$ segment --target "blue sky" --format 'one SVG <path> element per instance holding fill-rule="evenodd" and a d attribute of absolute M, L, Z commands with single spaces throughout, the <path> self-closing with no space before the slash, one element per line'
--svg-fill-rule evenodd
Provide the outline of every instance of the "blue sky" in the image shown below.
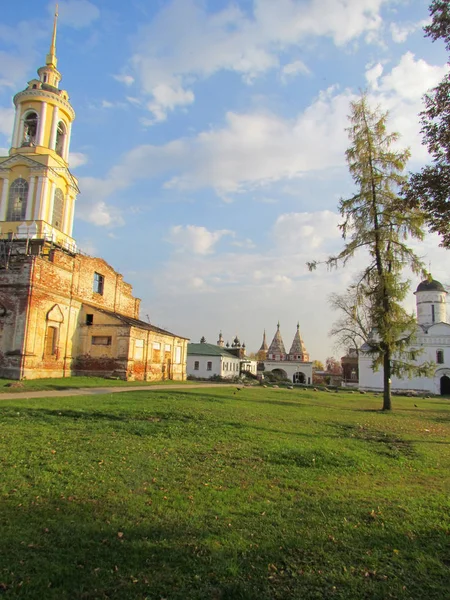
<path fill-rule="evenodd" d="M 353 193 L 345 163 L 346 131 L 349 102 L 366 87 L 373 103 L 391 111 L 391 127 L 402 135 L 400 145 L 412 148 L 411 171 L 427 161 L 417 116 L 423 94 L 440 80 L 447 69 L 444 46 L 424 38 L 422 28 L 428 17 L 428 2 L 413 0 L 133 0 L 60 0 L 57 46 L 58 65 L 77 115 L 72 134 L 70 167 L 79 179 L 81 193 L 77 201 L 74 235 L 81 250 L 103 257 L 124 275 L 142 301 L 142 317 L 196 341 L 203 335 L 212 343 L 221 331 L 230 342 L 237 333 L 251 352 L 259 348 L 264 327 L 271 339 L 279 319 L 286 346 L 291 344 L 297 321 L 311 358 L 323 360 L 330 354 L 341 355 L 327 334 L 337 315 L 327 306 L 329 293 L 343 291 L 364 263 L 361 256 L 344 270 L 307 272 L 306 260 L 319 259 L 341 247 L 336 209 L 339 198 Z M 0 148 L 9 148 L 13 116 L 10 100 L 44 62 L 50 39 L 54 4 L 43 0 L 4 3 L 0 28 Z M 438 280 L 448 284 L 447 255 L 433 235 L 417 248 Z"/>

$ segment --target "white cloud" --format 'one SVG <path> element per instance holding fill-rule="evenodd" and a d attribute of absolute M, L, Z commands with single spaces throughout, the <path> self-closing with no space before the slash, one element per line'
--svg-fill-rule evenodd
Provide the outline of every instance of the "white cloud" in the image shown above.
<path fill-rule="evenodd" d="M 171 228 L 168 241 L 177 247 L 179 251 L 203 255 L 211 254 L 214 250 L 214 247 L 222 237 L 226 236 L 233 235 L 233 232 L 226 230 L 208 231 L 205 227 L 192 225 L 183 226 L 179 225 Z"/>
<path fill-rule="evenodd" d="M 5 87 L 10 88 L 15 92 L 17 87 L 21 85 L 24 86 L 26 82 L 29 69 L 29 58 L 22 56 L 18 56 L 14 54 L 2 51 L 0 51 L 0 88 Z"/>
<path fill-rule="evenodd" d="M 412 52 L 406 52 L 401 58 L 397 65 L 393 66 L 391 70 L 377 77 L 372 77 L 372 80 L 376 80 L 376 85 L 371 92 L 372 102 L 379 105 L 390 113 L 390 130 L 398 131 L 401 136 L 399 147 L 410 147 L 412 154 L 412 159 L 416 161 L 426 161 L 428 156 L 426 147 L 422 145 L 422 137 L 420 131 L 420 124 L 418 115 L 423 108 L 423 95 L 440 81 L 447 72 L 448 67 L 444 65 L 440 66 L 428 64 L 425 60 L 416 58 Z M 379 68 L 377 64 L 372 70 L 372 75 L 377 73 L 373 69 Z"/>
<path fill-rule="evenodd" d="M 177 83 L 170 85 L 166 83 L 160 83 L 153 90 L 153 100 L 147 104 L 148 110 L 153 114 L 155 122 L 160 122 L 165 120 L 168 112 L 179 106 L 188 105 L 194 102 L 194 93 L 190 90 L 185 90 Z"/>
<path fill-rule="evenodd" d="M 383 65 L 380 63 L 378 63 L 372 66 L 371 66 L 366 70 L 365 77 L 368 84 L 372 89 L 378 89 L 378 81 L 381 76 L 383 72 Z"/>
<path fill-rule="evenodd" d="M 337 214 L 325 210 L 308 213 L 280 214 L 273 226 L 269 242 L 262 251 L 240 249 L 232 252 L 212 253 L 176 252 L 162 265 L 160 270 L 147 275 L 151 278 L 154 288 L 152 303 L 153 321 L 163 323 L 166 315 L 171 314 L 171 328 L 194 338 L 204 334 L 208 340 L 216 339 L 220 329 L 239 335 L 241 340 L 246 341 L 250 352 L 258 349 L 263 329 L 267 328 L 268 338 L 274 333 L 277 319 L 281 319 L 285 343 L 290 345 L 298 319 L 308 350 L 317 358 L 321 357 L 330 322 L 324 315 L 329 313 L 327 297 L 330 292 L 346 285 L 353 275 L 349 269 L 330 272 L 326 271 L 309 273 L 306 261 L 316 258 L 320 259 L 341 246 L 342 242 L 336 234 Z M 211 317 L 205 320 L 206 310 Z M 198 312 L 198 305 L 205 308 Z M 314 249 L 309 245 L 314 240 Z"/>
<path fill-rule="evenodd" d="M 254 0 L 251 12 L 245 12 L 233 3 L 218 11 L 209 13 L 203 5 L 193 0 L 173 0 L 166 3 L 149 24 L 143 26 L 137 38 L 136 49 L 129 66 L 144 94 L 151 97 L 148 107 L 156 120 L 163 120 L 169 111 L 192 102 L 194 98 L 190 87 L 195 80 L 207 78 L 221 70 L 233 71 L 249 83 L 268 70 L 279 67 L 279 52 L 297 46 L 307 39 L 322 36 L 331 38 L 335 44 L 341 46 L 368 32 L 377 31 L 381 26 L 380 8 L 389 0 L 310 0 L 306 3 L 295 0 Z M 307 71 L 305 65 L 299 60 L 284 66 L 283 77 Z"/>
<path fill-rule="evenodd" d="M 191 191 L 204 188 L 213 188 L 219 197 L 229 201 L 237 198 L 242 193 L 267 187 L 276 182 L 289 183 L 309 173 L 326 173 L 345 167 L 345 151 L 348 145 L 346 128 L 349 103 L 357 97 L 351 90 L 342 90 L 332 85 L 294 118 L 287 119 L 271 112 L 256 111 L 244 113 L 228 112 L 223 127 L 214 128 L 160 146 L 152 145 L 138 146 L 126 154 L 121 162 L 108 172 L 104 180 L 92 178 L 87 182 L 88 191 L 95 187 L 93 197 L 104 200 L 112 193 L 130 186 L 140 178 L 166 177 L 165 188 Z M 370 90 L 370 98 L 373 105 L 379 104 L 391 113 L 390 129 L 401 133 L 400 147 L 411 146 L 414 160 L 427 160 L 426 148 L 422 146 L 418 114 L 422 108 L 422 95 L 440 80 L 446 71 L 446 66 L 432 66 L 408 52 L 388 71 L 378 64 L 368 69 L 368 79 L 377 85 Z"/>
<path fill-rule="evenodd" d="M 310 74 L 310 71 L 306 65 L 300 60 L 293 61 L 294 62 L 284 65 L 281 71 L 282 80 L 286 82 L 290 78 L 297 76 L 299 74 Z"/>
<path fill-rule="evenodd" d="M 104 201 L 100 201 L 88 204 L 79 199 L 77 203 L 77 209 L 76 216 L 82 220 L 89 222 L 97 226 L 112 227 L 124 225 L 123 219 L 119 210 L 113 207 L 107 205 Z"/>
<path fill-rule="evenodd" d="M 58 22 L 65 25 L 79 29 L 90 26 L 93 22 L 99 18 L 100 14 L 98 7 L 88 0 L 60 0 L 58 12 L 59 12 Z M 51 1 L 48 5 L 48 12 L 53 15 L 55 10 L 55 3 Z"/>
<path fill-rule="evenodd" d="M 90 177 L 80 177 L 79 182 L 81 193 L 78 197 L 76 207 L 76 217 L 93 224 L 97 226 L 108 227 L 114 227 L 123 225 L 124 221 L 120 210 L 117 208 L 106 203 L 105 198 L 121 187 L 120 183 L 113 180 L 106 182 Z"/>
<path fill-rule="evenodd" d="M 14 121 L 14 117 L 15 113 L 13 108 L 0 108 L 0 132 L 6 136 L 11 137 L 12 133 Z"/>
<path fill-rule="evenodd" d="M 116 75 L 112 76 L 118 81 L 124 84 L 129 87 L 130 86 L 134 83 L 135 79 L 131 75 L 123 74 L 118 74 L 120 75 Z"/>
<path fill-rule="evenodd" d="M 71 169 L 75 169 L 87 163 L 88 162 L 88 158 L 86 154 L 79 152 L 70 152 L 69 155 L 69 165 Z"/>
<path fill-rule="evenodd" d="M 335 245 L 337 240 L 342 238 L 338 225 L 341 220 L 335 212 L 325 211 L 307 213 L 286 213 L 279 216 L 276 221 L 273 230 L 273 235 L 277 247 L 285 253 L 305 253 L 309 251 L 313 251 L 325 245 L 327 247 L 331 244 Z"/>
<path fill-rule="evenodd" d="M 413 33 L 427 24 L 428 20 L 422 20 L 415 23 L 394 23 L 396 22 L 390 24 L 390 31 L 393 41 L 397 43 L 401 43 L 405 42 L 408 37 Z"/>

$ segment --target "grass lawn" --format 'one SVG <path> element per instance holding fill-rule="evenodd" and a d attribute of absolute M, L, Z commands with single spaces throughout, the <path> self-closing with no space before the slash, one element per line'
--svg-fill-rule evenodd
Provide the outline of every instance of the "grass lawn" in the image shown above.
<path fill-rule="evenodd" d="M 381 396 L 260 388 L 187 390 L 144 391 L 102 396 L 36 400 L 0 400 L 0 594 L 1 598 L 48 599 L 209 599 L 214 600 L 339 599 L 450 599 L 450 400 L 440 399 L 394 398 L 394 413 L 380 413 Z"/>
<path fill-rule="evenodd" d="M 125 387 L 136 386 L 183 384 L 188 385 L 194 383 L 191 381 L 175 381 L 171 380 L 150 382 L 146 381 L 126 381 L 114 379 L 108 379 L 100 377 L 71 377 L 69 378 L 51 378 L 17 381 L 18 380 L 0 379 L 0 399 L 2 393 L 19 393 L 29 391 L 42 391 L 65 390 L 84 388 L 103 387 L 116 387 L 121 386 Z"/>

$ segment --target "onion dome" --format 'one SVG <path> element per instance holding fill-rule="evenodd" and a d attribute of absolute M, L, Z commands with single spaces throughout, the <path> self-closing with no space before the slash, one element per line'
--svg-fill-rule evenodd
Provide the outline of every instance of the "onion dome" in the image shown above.
<path fill-rule="evenodd" d="M 428 279 L 423 281 L 418 285 L 416 292 L 424 292 L 433 291 L 446 292 L 446 291 L 443 285 L 438 281 L 433 279 L 429 280 Z"/>

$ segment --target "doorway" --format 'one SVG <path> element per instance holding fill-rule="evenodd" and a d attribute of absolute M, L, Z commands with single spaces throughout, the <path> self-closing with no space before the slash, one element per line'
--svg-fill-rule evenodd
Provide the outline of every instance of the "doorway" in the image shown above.
<path fill-rule="evenodd" d="M 440 391 L 441 395 L 450 395 L 450 378 L 446 375 L 445 375 L 441 377 L 440 382 Z"/>

